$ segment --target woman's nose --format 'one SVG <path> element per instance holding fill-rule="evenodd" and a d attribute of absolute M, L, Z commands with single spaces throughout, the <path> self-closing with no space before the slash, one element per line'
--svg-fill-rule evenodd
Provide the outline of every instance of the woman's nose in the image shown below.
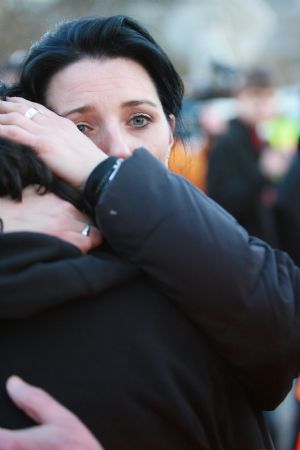
<path fill-rule="evenodd" d="M 125 159 L 131 156 L 131 152 L 128 148 L 127 146 L 123 146 L 123 149 L 121 146 L 117 146 L 106 152 L 105 153 L 109 156 L 113 156 L 119 158 Z"/>
<path fill-rule="evenodd" d="M 111 128 L 113 129 L 108 129 L 102 132 L 96 145 L 105 153 L 109 156 L 112 156 L 125 159 L 131 156 L 131 151 L 127 143 L 125 138 L 121 132 L 116 128 Z"/>

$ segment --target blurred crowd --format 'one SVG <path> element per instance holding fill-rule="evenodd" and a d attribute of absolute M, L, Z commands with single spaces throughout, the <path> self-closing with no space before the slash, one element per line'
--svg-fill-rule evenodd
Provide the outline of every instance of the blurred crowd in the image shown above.
<path fill-rule="evenodd" d="M 186 100 L 183 109 L 186 120 L 187 145 L 175 144 L 169 163 L 172 170 L 186 177 L 205 192 L 225 209 L 230 212 L 249 233 L 266 241 L 274 247 L 287 251 L 297 264 L 300 265 L 300 210 L 299 206 L 300 190 L 300 122 L 294 107 L 289 109 L 283 104 L 281 88 L 274 85 L 269 74 L 265 70 L 257 69 L 237 76 L 236 83 L 221 96 L 217 90 L 206 91 Z M 292 392 L 276 411 L 266 413 L 271 432 L 278 450 L 295 450 L 300 418 L 300 389 L 296 383 Z M 300 96 L 293 99 L 298 102 L 300 112 Z M 300 449 L 300 440 L 296 449 Z"/>
<path fill-rule="evenodd" d="M 212 98 L 198 99 L 186 98 L 183 109 L 185 118 L 187 143 L 184 147 L 179 142 L 175 143 L 169 163 L 172 170 L 186 177 L 232 214 L 249 233 L 266 241 L 271 245 L 288 251 L 296 263 L 300 265 L 300 246 L 295 239 L 298 226 L 297 203 L 298 188 L 296 184 L 299 167 L 299 147 L 300 123 L 293 110 L 289 111 L 281 107 L 278 94 L 279 90 L 273 83 L 269 75 L 264 70 L 254 70 L 244 76 L 226 97 L 218 98 L 218 92 L 211 93 Z"/>

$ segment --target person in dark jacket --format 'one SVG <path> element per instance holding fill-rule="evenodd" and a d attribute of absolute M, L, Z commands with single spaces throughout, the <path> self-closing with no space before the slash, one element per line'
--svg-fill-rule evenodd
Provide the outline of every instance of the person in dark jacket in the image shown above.
<path fill-rule="evenodd" d="M 80 252 L 92 246 L 84 218 L 50 192 L 41 197 L 31 186 L 24 189 L 22 202 L 16 203 L 6 198 L 0 201 L 4 232 L 0 238 L 2 253 L 0 278 L 2 318 L 8 321 L 3 328 L 3 350 L 8 369 L 2 379 L 15 372 L 46 389 L 82 418 L 107 448 L 253 449 L 272 448 L 262 418 L 262 410 L 275 407 L 287 393 L 299 368 L 299 340 L 297 299 L 290 280 L 298 280 L 299 272 L 287 255 L 274 251 L 264 243 L 248 235 L 231 216 L 182 178 L 170 173 L 163 164 L 172 145 L 175 120 L 179 114 L 182 86 L 170 63 L 149 35 L 134 22 L 122 17 L 101 19 L 81 19 L 67 23 L 35 45 L 24 64 L 21 78 L 15 90 L 28 98 L 10 98 L 0 103 L 0 135 L 31 146 L 56 175 L 80 191 L 91 209 L 94 220 L 104 237 L 105 245 L 86 254 Z M 19 413 L 16 425 L 16 412 L 7 400 L 6 408 L 11 408 L 3 426 L 24 426 L 25 417 Z M 50 206 L 60 207 L 61 216 L 68 216 L 68 230 L 62 235 Z M 40 428 L 41 438 L 46 425 L 44 418 Z M 16 360 L 16 352 L 25 356 Z M 56 377 L 53 367 L 60 367 Z M 21 434 L 11 433 L 12 440 Z"/>
<path fill-rule="evenodd" d="M 229 121 L 228 127 L 224 133 L 217 138 L 211 150 L 208 164 L 207 183 L 207 194 L 233 215 L 238 221 L 250 234 L 265 240 L 272 245 L 277 245 L 277 232 L 273 207 L 275 199 L 275 191 L 270 179 L 264 172 L 260 161 L 267 144 L 258 136 L 257 127 L 262 121 L 269 118 L 272 112 L 272 104 L 273 86 L 267 74 L 261 71 L 254 71 L 247 75 L 243 84 L 236 92 L 237 116 Z"/>
<path fill-rule="evenodd" d="M 289 253 L 296 265 L 300 266 L 300 209 L 298 205 L 300 196 L 300 152 L 298 151 L 294 158 L 288 171 L 278 186 L 278 196 L 276 206 L 280 244 L 281 248 Z"/>
<path fill-rule="evenodd" d="M 56 242 L 55 238 L 33 233 L 8 233 L 0 238 L 1 258 L 0 284 L 2 295 L 0 306 L 1 327 L 0 352 L 3 362 L 0 369 L 1 386 L 10 374 L 17 373 L 48 390 L 82 419 L 107 449 L 211 449 L 242 448 L 247 444 L 254 448 L 264 448 L 269 440 L 261 413 L 248 399 L 246 391 L 230 367 L 226 365 L 205 337 L 168 297 L 152 284 L 132 266 L 121 262 L 113 253 L 100 247 L 88 255 L 83 255 L 67 243 Z M 79 193 L 54 177 L 30 148 L 0 139 L 0 193 L 21 199 L 22 189 L 34 182 L 37 186 L 44 186 L 80 206 Z M 2 392 L 0 407 L 1 425 L 7 427 L 23 427 L 32 423 L 9 402 Z M 54 283 L 60 287 L 55 293 L 51 288 Z M 19 276 L 15 276 L 17 265 Z"/>
<path fill-rule="evenodd" d="M 0 371 L 2 382 L 12 373 L 18 373 L 50 391 L 87 423 L 90 428 L 106 448 L 180 449 L 243 448 L 246 444 L 253 448 L 263 448 L 269 440 L 256 402 L 249 402 L 246 391 L 236 377 L 233 370 L 224 363 L 207 340 L 185 315 L 173 304 L 172 299 L 156 290 L 131 266 L 123 264 L 110 252 L 98 249 L 89 255 L 82 255 L 68 243 L 55 242 L 55 238 L 28 233 L 9 233 L 1 237 L 2 267 L 0 285 L 2 295 L 0 352 L 5 362 Z M 22 180 L 19 186 L 27 186 L 26 173 L 42 186 L 46 171 L 40 161 L 35 173 L 35 155 L 26 148 L 6 142 L 0 157 L 1 167 L 10 167 L 11 173 L 1 178 L 1 191 L 8 189 L 18 192 L 18 178 Z M 22 427 L 32 424 L 10 404 L 3 395 L 0 409 L 2 426 L 11 427 Z M 16 260 L 21 253 L 24 259 L 19 271 L 19 281 L 15 276 Z M 150 158 L 146 167 L 158 175 L 155 161 Z M 137 160 L 150 157 L 143 149 L 135 153 Z M 117 432 L 111 433 L 111 427 L 116 421 Z M 50 287 L 58 283 L 57 295 Z M 165 417 L 169 418 L 169 425 L 164 425 Z M 174 186 L 176 195 L 180 194 L 178 187 Z M 10 163 L 3 163 L 9 157 Z M 188 401 L 190 394 L 193 402 Z"/>

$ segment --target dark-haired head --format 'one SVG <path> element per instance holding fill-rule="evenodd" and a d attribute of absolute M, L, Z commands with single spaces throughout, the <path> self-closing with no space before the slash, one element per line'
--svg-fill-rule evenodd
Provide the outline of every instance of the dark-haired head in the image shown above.
<path fill-rule="evenodd" d="M 244 75 L 244 78 L 241 82 L 240 86 L 236 89 L 237 109 L 238 115 L 243 121 L 251 126 L 256 126 L 263 121 L 268 120 L 273 117 L 276 112 L 276 103 L 274 100 L 274 85 L 270 76 L 265 70 L 260 69 L 256 69 L 250 71 Z"/>
<path fill-rule="evenodd" d="M 5 100 L 6 98 L 7 92 L 8 94 L 9 89 L 5 83 L 1 81 L 0 82 L 0 98 L 1 100 Z"/>
<path fill-rule="evenodd" d="M 11 94 L 19 95 L 33 101 L 47 105 L 46 96 L 47 87 L 51 79 L 55 74 L 69 65 L 87 57 L 96 58 L 130 58 L 145 68 L 154 83 L 166 117 L 174 115 L 176 119 L 176 133 L 179 138 L 182 130 L 182 124 L 180 112 L 183 93 L 183 85 L 181 80 L 168 57 L 147 31 L 133 20 L 124 16 L 113 16 L 111 17 L 82 18 L 64 22 L 52 31 L 45 34 L 31 49 L 23 64 L 19 82 Z"/>
<path fill-rule="evenodd" d="M 19 144 L 7 139 L 0 137 L 0 196 L 7 196 L 18 201 L 22 199 L 22 192 L 24 188 L 30 185 L 35 185 L 40 194 L 50 191 L 67 201 L 71 203 L 80 210 L 84 212 L 88 212 L 88 206 L 82 197 L 81 193 L 61 180 L 54 176 L 45 164 L 36 154 L 32 149 L 24 145 Z"/>
<path fill-rule="evenodd" d="M 244 81 L 244 87 L 255 88 L 259 88 L 263 89 L 273 87 L 273 83 L 270 74 L 266 71 L 262 69 L 256 69 L 249 71 L 246 75 Z"/>

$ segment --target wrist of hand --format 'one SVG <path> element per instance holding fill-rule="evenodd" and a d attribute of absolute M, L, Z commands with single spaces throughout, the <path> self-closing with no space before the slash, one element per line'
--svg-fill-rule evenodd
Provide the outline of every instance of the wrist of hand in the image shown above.
<path fill-rule="evenodd" d="M 115 176 L 124 160 L 121 158 L 113 157 L 109 157 L 95 168 L 90 175 L 86 183 L 85 188 L 83 194 L 88 203 L 93 207 L 95 206 L 100 196 L 104 191 Z"/>
<path fill-rule="evenodd" d="M 80 192 L 84 191 L 87 181 L 90 175 L 98 165 L 105 161 L 108 157 L 107 155 L 99 153 L 99 155 L 95 158 L 88 162 L 87 161 L 85 165 L 82 165 L 82 175 L 80 180 L 78 177 L 78 182 L 77 186 L 75 186 Z"/>

